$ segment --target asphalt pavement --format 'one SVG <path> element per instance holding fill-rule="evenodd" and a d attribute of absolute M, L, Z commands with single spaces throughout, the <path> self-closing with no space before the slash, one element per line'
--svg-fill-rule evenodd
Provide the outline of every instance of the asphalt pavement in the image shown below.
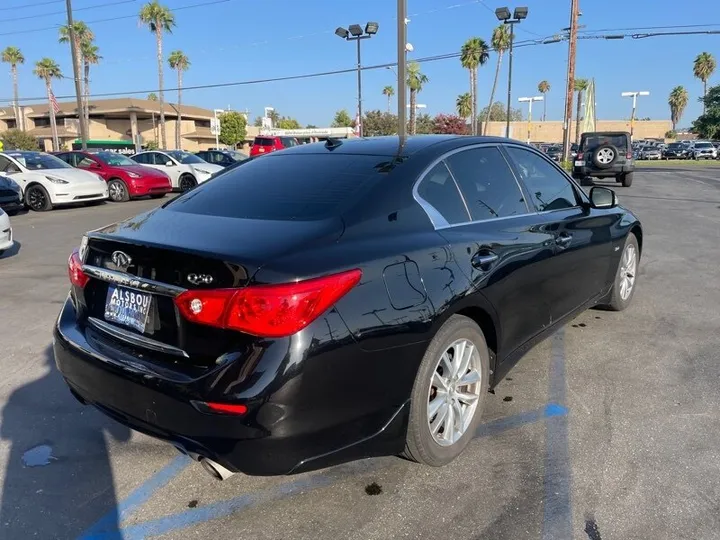
<path fill-rule="evenodd" d="M 26 214 L 11 218 L 18 246 L 0 259 L 0 539 L 149 538 L 347 540 L 402 538 L 513 539 L 720 539 L 720 249 L 720 170 L 694 167 L 637 171 L 632 188 L 617 188 L 621 203 L 638 212 L 646 232 L 634 304 L 624 313 L 589 310 L 529 353 L 489 397 L 482 427 L 466 452 L 449 466 L 434 470 L 394 457 L 366 460 L 297 476 L 265 478 L 237 475 L 221 484 L 167 445 L 131 431 L 72 399 L 52 362 L 51 329 L 68 289 L 66 259 L 84 232 L 152 208 L 158 201 L 142 201 Z"/>

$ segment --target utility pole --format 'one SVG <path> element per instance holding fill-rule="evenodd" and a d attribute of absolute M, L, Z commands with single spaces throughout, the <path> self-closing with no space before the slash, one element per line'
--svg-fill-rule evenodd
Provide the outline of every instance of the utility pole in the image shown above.
<path fill-rule="evenodd" d="M 407 47 L 407 5 L 406 0 L 397 0 L 397 61 L 398 65 L 397 74 L 398 80 L 397 84 L 398 88 L 397 94 L 398 128 L 398 133 L 401 139 L 405 138 L 407 134 L 407 109 L 406 105 L 407 93 L 406 61 Z"/>
<path fill-rule="evenodd" d="M 79 122 L 79 127 L 82 150 L 87 150 L 87 142 L 88 136 L 87 131 L 87 127 L 85 123 L 85 117 L 83 113 L 83 100 L 81 91 L 80 72 L 80 67 L 78 64 L 78 53 L 73 23 L 71 0 L 66 0 L 67 21 L 69 32 L 69 38 L 71 46 L 71 51 L 77 106 Z"/>
<path fill-rule="evenodd" d="M 579 0 L 571 0 L 571 13 L 569 33 L 568 61 L 567 72 L 567 81 L 565 101 L 565 107 L 563 131 L 563 160 L 568 161 L 570 153 L 570 130 L 572 122 L 572 112 L 574 92 L 575 67 L 577 36 L 577 26 L 579 10 Z"/>

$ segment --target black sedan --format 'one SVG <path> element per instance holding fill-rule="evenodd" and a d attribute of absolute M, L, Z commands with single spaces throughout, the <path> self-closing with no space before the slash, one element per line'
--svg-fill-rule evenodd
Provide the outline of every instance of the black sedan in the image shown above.
<path fill-rule="evenodd" d="M 588 197 L 561 168 L 536 149 L 504 138 L 425 136 L 400 141 L 397 137 L 347 140 L 300 146 L 247 161 L 150 212 L 87 234 L 68 262 L 72 289 L 53 330 L 56 363 L 75 397 L 130 427 L 165 440 L 196 459 L 217 479 L 237 471 L 263 475 L 296 473 L 362 457 L 399 454 L 433 467 L 449 463 L 468 445 L 481 419 L 485 397 L 530 347 L 592 305 L 623 311 L 634 295 L 643 236 L 640 223 L 608 188 L 594 187 Z"/>
<path fill-rule="evenodd" d="M 14 215 L 23 208 L 22 196 L 22 192 L 18 184 L 9 177 L 1 173 L 0 174 L 0 207 L 9 215 Z"/>

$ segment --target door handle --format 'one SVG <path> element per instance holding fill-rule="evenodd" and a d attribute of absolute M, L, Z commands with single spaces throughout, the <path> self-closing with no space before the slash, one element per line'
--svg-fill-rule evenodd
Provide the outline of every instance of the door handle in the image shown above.
<path fill-rule="evenodd" d="M 478 268 L 482 270 L 487 270 L 500 258 L 497 254 L 491 251 L 487 251 L 483 250 L 485 251 L 476 252 L 471 261 L 473 267 Z"/>
<path fill-rule="evenodd" d="M 572 236 L 566 233 L 565 233 L 558 235 L 555 240 L 556 244 L 557 245 L 562 248 L 565 248 L 569 246 L 572 240 Z"/>

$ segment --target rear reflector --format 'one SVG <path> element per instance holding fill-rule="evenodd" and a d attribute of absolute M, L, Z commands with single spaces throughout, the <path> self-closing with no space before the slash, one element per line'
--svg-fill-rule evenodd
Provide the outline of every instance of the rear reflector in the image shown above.
<path fill-rule="evenodd" d="M 75 249 L 69 258 L 68 263 L 68 268 L 69 278 L 72 284 L 83 289 L 90 279 L 82 270 L 82 262 L 79 255 L 79 250 Z"/>
<path fill-rule="evenodd" d="M 252 286 L 240 289 L 218 289 L 185 291 L 174 299 L 182 315 L 191 322 L 240 331 L 249 334 L 261 337 L 285 337 L 296 333 L 309 325 L 355 286 L 360 281 L 362 274 L 361 270 L 355 269 L 349 271 L 299 282 L 274 285 Z"/>

